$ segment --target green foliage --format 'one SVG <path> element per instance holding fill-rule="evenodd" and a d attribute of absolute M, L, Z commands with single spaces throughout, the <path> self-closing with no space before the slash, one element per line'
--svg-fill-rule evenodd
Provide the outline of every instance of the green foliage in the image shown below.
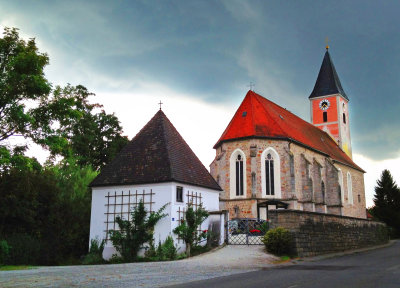
<path fill-rule="evenodd" d="M 97 174 L 93 169 L 97 170 L 111 160 L 127 142 L 127 138 L 122 136 L 122 129 L 117 118 L 112 114 L 107 114 L 101 110 L 102 105 L 89 103 L 89 97 L 95 96 L 82 86 L 56 87 L 52 92 L 51 85 L 45 78 L 44 69 L 50 60 L 47 55 L 39 52 L 33 39 L 26 41 L 20 39 L 17 29 L 5 28 L 0 44 L 0 236 L 10 240 L 10 261 L 17 263 L 43 264 L 47 265 L 65 263 L 66 259 L 78 259 L 87 252 L 89 235 L 91 196 L 88 185 Z M 36 159 L 25 156 L 26 146 L 8 147 L 1 142 L 16 135 L 28 138 L 48 149 L 53 156 L 43 168 Z M 32 250 L 32 257 L 28 258 L 22 251 L 22 243 L 31 239 L 32 247 L 27 244 L 25 250 Z M 62 156 L 63 160 L 55 165 L 55 156 Z M 40 257 L 36 257 L 39 250 Z"/>
<path fill-rule="evenodd" d="M 269 252 L 277 255 L 288 254 L 290 253 L 291 245 L 292 238 L 290 232 L 286 229 L 281 227 L 277 227 L 277 228 L 269 230 L 264 236 L 262 240 L 266 247 L 266 250 Z"/>
<path fill-rule="evenodd" d="M 6 238 L 8 244 L 10 248 L 8 258 L 7 256 L 6 264 L 19 265 L 35 264 L 40 262 L 41 252 L 41 244 L 38 239 L 33 237 L 28 234 L 22 233 L 16 233 Z"/>
<path fill-rule="evenodd" d="M 97 174 L 89 167 L 82 168 L 75 164 L 73 159 L 68 159 L 55 166 L 37 169 L 14 165 L 0 173 L 0 234 L 7 238 L 14 234 L 24 234 L 40 242 L 40 258 L 33 258 L 36 262 L 25 263 L 17 259 L 17 256 L 25 256 L 19 253 L 13 258 L 15 263 L 32 264 L 43 264 L 48 265 L 59 264 L 71 257 L 78 258 L 87 253 L 88 249 L 87 239 L 89 238 L 90 214 L 91 194 L 88 185 Z"/>
<path fill-rule="evenodd" d="M 47 55 L 39 52 L 34 39 L 29 39 L 27 42 L 19 38 L 18 30 L 14 28 L 5 28 L 0 43 L 0 142 L 16 134 L 24 134 L 31 130 L 33 125 L 41 120 L 34 117 L 35 112 L 35 108 L 27 109 L 25 105 L 27 100 L 36 101 L 45 96 L 50 92 L 51 86 L 45 77 L 44 72 L 45 66 L 49 63 L 49 59 Z"/>
<path fill-rule="evenodd" d="M 201 240 L 207 237 L 206 233 L 198 233 L 197 230 L 200 225 L 206 220 L 209 214 L 201 205 L 195 211 L 192 206 L 189 204 L 188 208 L 185 215 L 185 219 L 181 221 L 181 222 L 173 231 L 179 238 L 183 239 L 186 245 L 186 253 L 190 258 L 191 251 L 191 247 L 196 244 Z"/>
<path fill-rule="evenodd" d="M 174 244 L 173 238 L 169 235 L 164 242 L 159 241 L 157 248 L 155 248 L 153 240 L 149 242 L 149 249 L 145 252 L 145 256 L 147 260 L 154 261 L 159 261 L 174 260 L 178 258 L 177 248 Z"/>
<path fill-rule="evenodd" d="M 168 236 L 164 242 L 165 243 L 161 244 L 161 254 L 159 255 L 158 256 L 160 260 L 175 260 L 177 257 L 177 248 L 175 247 L 173 238 L 170 236 Z"/>
<path fill-rule="evenodd" d="M 90 249 L 88 254 L 86 255 L 82 261 L 82 264 L 87 265 L 97 264 L 101 264 L 105 263 L 105 262 L 102 255 L 103 255 L 104 247 L 106 242 L 104 239 L 100 241 L 97 237 L 96 239 L 91 239 Z"/>
<path fill-rule="evenodd" d="M 99 104 L 90 104 L 87 98 L 95 96 L 82 85 L 74 86 L 68 85 L 63 88 L 57 86 L 53 92 L 53 95 L 43 100 L 35 111 L 36 114 L 41 116 L 43 120 L 38 126 L 30 135 L 36 143 L 40 144 L 51 152 L 52 156 L 60 155 L 66 158 L 72 157 L 77 160 L 77 163 L 82 166 L 90 165 L 97 170 L 112 160 L 118 152 L 127 144 L 128 139 L 122 135 L 122 129 L 117 117 L 112 114 L 106 114 L 104 110 L 97 111 L 103 107 Z"/>
<path fill-rule="evenodd" d="M 158 221 L 168 215 L 163 213 L 167 205 L 162 206 L 157 212 L 150 212 L 149 217 L 142 201 L 140 201 L 137 207 L 134 208 L 131 213 L 131 221 L 125 220 L 119 217 L 115 218 L 120 229 L 119 231 L 115 230 L 109 231 L 110 235 L 110 239 L 116 249 L 121 255 L 125 262 L 129 262 L 137 260 L 137 255 L 143 244 L 148 243 L 152 241 L 154 228 Z"/>
<path fill-rule="evenodd" d="M 260 227 L 260 229 L 263 234 L 267 232 L 269 229 L 269 223 L 270 222 L 266 221 L 262 223 Z"/>
<path fill-rule="evenodd" d="M 10 248 L 6 240 L 0 240 L 0 266 L 4 264 L 5 263 L 7 258 L 8 258 Z"/>
<path fill-rule="evenodd" d="M 111 258 L 110 258 L 108 262 L 111 264 L 120 264 L 125 263 L 124 259 L 120 256 L 116 255 L 118 254 L 113 254 Z"/>
<path fill-rule="evenodd" d="M 381 221 L 385 222 L 390 228 L 392 238 L 393 237 L 400 237 L 400 189 L 395 182 L 391 174 L 388 170 L 384 170 L 381 175 L 380 179 L 377 181 L 377 185 L 375 188 L 374 202 L 375 206 L 371 208 L 370 212 L 373 216 Z"/>

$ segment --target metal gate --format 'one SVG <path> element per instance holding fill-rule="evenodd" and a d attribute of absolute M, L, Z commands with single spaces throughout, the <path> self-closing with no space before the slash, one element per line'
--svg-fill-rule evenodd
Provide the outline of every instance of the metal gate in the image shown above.
<path fill-rule="evenodd" d="M 268 230 L 269 226 L 267 221 L 258 219 L 246 218 L 239 218 L 227 221 L 226 231 L 227 237 L 227 243 L 231 245 L 263 245 L 262 241 L 263 237 Z"/>

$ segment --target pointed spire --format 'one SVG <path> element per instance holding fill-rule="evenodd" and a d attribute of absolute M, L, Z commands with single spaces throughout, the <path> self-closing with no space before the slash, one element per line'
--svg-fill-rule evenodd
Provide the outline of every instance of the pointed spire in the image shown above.
<path fill-rule="evenodd" d="M 345 99 L 349 100 L 346 94 L 343 89 L 328 50 L 330 46 L 326 46 L 326 50 L 324 58 L 319 72 L 318 77 L 313 90 L 309 98 L 313 98 L 328 95 L 340 93 Z"/>

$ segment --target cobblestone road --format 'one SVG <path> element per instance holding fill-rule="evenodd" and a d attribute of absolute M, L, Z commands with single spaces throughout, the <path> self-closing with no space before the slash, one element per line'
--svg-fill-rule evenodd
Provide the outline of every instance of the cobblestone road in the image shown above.
<path fill-rule="evenodd" d="M 0 287 L 160 287 L 192 281 L 200 280 L 257 270 L 263 267 L 270 266 L 272 261 L 277 259 L 273 256 L 266 254 L 263 250 L 263 246 L 228 246 L 218 250 L 195 257 L 179 261 L 143 263 L 136 263 L 112 265 L 78 266 L 48 267 L 40 267 L 32 270 L 12 271 L 6 271 L 0 272 Z"/>

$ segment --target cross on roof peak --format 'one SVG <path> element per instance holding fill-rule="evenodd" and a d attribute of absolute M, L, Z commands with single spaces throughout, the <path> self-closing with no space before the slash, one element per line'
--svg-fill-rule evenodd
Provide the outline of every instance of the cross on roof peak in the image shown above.
<path fill-rule="evenodd" d="M 158 103 L 160 106 L 160 110 L 162 110 L 161 104 L 162 106 L 163 102 L 162 104 L 161 99 L 159 103 Z"/>
<path fill-rule="evenodd" d="M 255 84 L 252 82 L 251 81 L 249 85 L 246 86 L 249 87 L 251 91 L 254 91 Z"/>

